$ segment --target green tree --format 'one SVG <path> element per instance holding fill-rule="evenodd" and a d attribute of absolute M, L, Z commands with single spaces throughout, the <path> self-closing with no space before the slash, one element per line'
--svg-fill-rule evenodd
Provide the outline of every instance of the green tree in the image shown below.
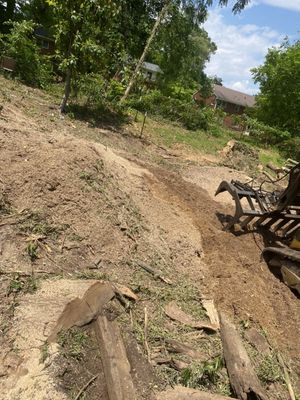
<path fill-rule="evenodd" d="M 257 97 L 257 103 L 256 114 L 257 118 L 267 124 L 271 125 L 298 135 L 300 130 L 300 40 L 293 44 L 286 41 L 278 48 L 271 48 L 268 52 L 263 65 L 252 70 L 254 81 L 260 85 L 260 93 Z"/>
<path fill-rule="evenodd" d="M 146 43 L 142 53 L 136 65 L 136 67 L 130 79 L 124 94 L 121 100 L 125 101 L 137 79 L 139 72 L 146 57 L 151 47 L 156 35 L 167 16 L 168 11 L 173 8 L 177 9 L 181 12 L 190 13 L 192 17 L 193 24 L 201 23 L 205 20 L 207 13 L 207 8 L 213 4 L 215 0 L 166 0 L 161 3 L 161 8 L 157 15 L 157 17 Z M 234 2 L 232 10 L 235 13 L 240 12 L 251 0 L 238 0 Z M 221 6 L 228 6 L 228 0 L 219 0 L 218 3 Z"/>
<path fill-rule="evenodd" d="M 67 102 L 71 93 L 72 79 L 79 75 L 80 73 L 89 72 L 96 68 L 100 71 L 102 66 L 107 63 L 107 52 L 110 46 L 106 46 L 114 32 L 110 31 L 112 17 L 118 12 L 117 2 L 106 0 L 90 1 L 92 0 L 48 0 L 48 2 L 53 8 L 55 20 L 55 30 L 57 54 L 61 70 L 65 73 L 65 88 L 60 107 L 61 112 L 65 111 Z M 116 42 L 115 52 L 118 51 Z"/>
<path fill-rule="evenodd" d="M 199 86 L 203 79 L 203 71 L 205 63 L 209 58 L 210 54 L 216 50 L 216 46 L 210 39 L 206 31 L 198 26 L 199 16 L 196 18 L 195 14 L 196 10 L 189 7 L 185 11 L 173 5 L 166 20 L 162 25 L 160 30 L 150 52 L 150 58 L 159 64 L 165 74 L 163 75 L 165 83 L 174 82 L 179 83 L 181 86 L 194 88 Z"/>
<path fill-rule="evenodd" d="M 10 34 L 3 35 L 2 39 L 3 43 L 3 53 L 8 56 L 12 57 L 16 63 L 14 73 L 22 82 L 35 86 L 43 87 L 50 81 L 51 68 L 46 58 L 40 55 L 40 51 L 33 33 L 34 32 L 35 24 L 31 21 L 24 21 L 26 20 L 20 22 L 16 21 L 12 23 Z"/>

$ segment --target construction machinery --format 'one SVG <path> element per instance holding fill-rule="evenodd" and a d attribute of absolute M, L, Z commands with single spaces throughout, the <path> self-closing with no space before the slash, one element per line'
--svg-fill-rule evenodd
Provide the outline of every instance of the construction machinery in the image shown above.
<path fill-rule="evenodd" d="M 249 231 L 270 232 L 274 235 L 274 246 L 263 249 L 263 256 L 276 275 L 278 273 L 286 284 L 300 293 L 300 162 L 291 168 L 280 180 L 286 180 L 288 185 L 283 189 L 274 186 L 274 190 L 268 190 L 264 189 L 266 180 L 256 186 L 254 180 L 244 183 L 232 180 L 231 182 L 225 181 L 221 182 L 216 192 L 216 196 L 217 194 L 228 191 L 235 202 L 235 213 L 233 217 L 229 217 L 229 219 L 224 227 L 225 230 L 232 230 L 239 226 L 239 230 Z M 278 184 L 278 179 L 276 182 L 272 181 L 273 184 Z"/>

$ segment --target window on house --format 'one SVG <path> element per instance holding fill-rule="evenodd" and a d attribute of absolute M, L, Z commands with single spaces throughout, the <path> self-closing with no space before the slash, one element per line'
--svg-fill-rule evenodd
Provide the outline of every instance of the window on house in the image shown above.
<path fill-rule="evenodd" d="M 149 81 L 152 80 L 152 72 L 148 71 L 147 72 L 147 78 Z"/>
<path fill-rule="evenodd" d="M 41 40 L 41 47 L 44 49 L 49 49 L 49 41 L 45 40 Z"/>
<path fill-rule="evenodd" d="M 239 105 L 235 105 L 235 112 L 238 112 L 236 113 L 240 112 L 241 108 L 241 106 Z"/>

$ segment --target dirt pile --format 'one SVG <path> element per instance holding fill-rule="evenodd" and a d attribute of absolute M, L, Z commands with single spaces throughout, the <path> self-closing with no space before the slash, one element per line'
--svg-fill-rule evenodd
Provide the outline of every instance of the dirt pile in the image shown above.
<path fill-rule="evenodd" d="M 248 235 L 237 237 L 223 231 L 217 215 L 231 210 L 227 199 L 222 205 L 211 198 L 219 180 L 238 174 L 227 168 L 185 164 L 185 160 L 179 160 L 180 168 L 175 169 L 176 159 L 171 165 L 156 152 L 151 159 L 150 150 L 115 132 L 107 132 L 80 121 L 63 120 L 49 108 L 49 98 L 41 92 L 17 86 L 5 93 L 0 121 L 1 138 L 0 159 L 0 214 L 1 356 L 2 364 L 0 382 L 2 399 L 39 398 L 37 393 L 44 387 L 50 399 L 74 397 L 95 372 L 90 362 L 94 338 L 88 337 L 80 362 L 72 357 L 73 352 L 69 336 L 62 339 L 59 346 L 47 348 L 45 340 L 66 303 L 74 297 L 81 296 L 91 282 L 101 279 L 128 285 L 140 299 L 129 309 L 117 306 L 111 314 L 122 325 L 126 344 L 131 351 L 132 361 L 145 384 L 141 390 L 142 398 L 149 400 L 157 390 L 167 385 L 183 384 L 227 395 L 231 393 L 227 375 L 222 368 L 222 351 L 219 337 L 195 331 L 170 319 L 164 311 L 167 304 L 174 302 L 185 312 L 200 320 L 207 319 L 201 300 L 214 298 L 218 308 L 231 316 L 243 333 L 253 327 L 265 333 L 275 349 L 280 349 L 291 368 L 296 388 L 300 369 L 299 316 L 299 302 L 287 287 L 272 275 L 261 258 L 262 239 Z M 257 369 L 267 366 L 261 376 L 273 399 L 285 399 L 285 387 L 269 365 L 274 360 L 262 359 L 255 353 Z M 161 362 L 168 357 L 171 340 L 186 344 L 204 357 L 201 362 L 193 363 L 177 354 L 172 355 L 173 364 Z M 160 272 L 172 285 L 161 280 L 141 267 L 141 262 Z M 96 380 L 86 393 L 87 399 L 94 399 L 93 388 L 101 389 Z M 145 308 L 149 318 L 147 331 L 148 353 L 145 344 Z M 187 362 L 186 373 L 173 367 Z M 185 179 L 178 173 L 170 173 L 168 169 L 186 172 Z M 204 367 L 215 371 L 212 378 Z M 151 358 L 151 375 L 147 358 Z"/>

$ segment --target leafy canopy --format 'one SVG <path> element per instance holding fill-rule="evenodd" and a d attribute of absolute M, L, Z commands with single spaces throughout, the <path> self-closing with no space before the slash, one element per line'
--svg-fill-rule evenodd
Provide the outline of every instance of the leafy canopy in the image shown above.
<path fill-rule="evenodd" d="M 257 117 L 265 123 L 288 131 L 296 135 L 300 135 L 300 40 L 291 45 L 287 40 L 278 48 L 271 48 L 268 52 L 263 65 L 252 70 L 255 82 L 260 84 L 260 93 L 257 97 Z"/>

